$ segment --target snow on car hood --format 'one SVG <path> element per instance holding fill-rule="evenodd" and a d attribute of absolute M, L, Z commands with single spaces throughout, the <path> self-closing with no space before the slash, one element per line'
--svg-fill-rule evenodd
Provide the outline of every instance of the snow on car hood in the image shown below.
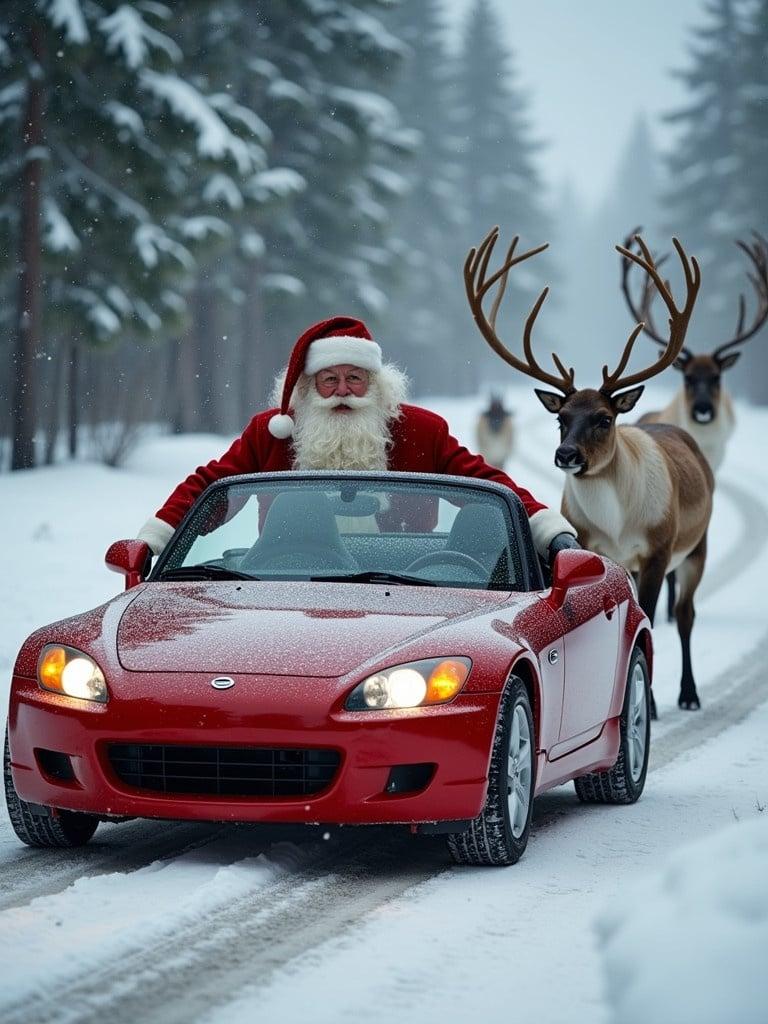
<path fill-rule="evenodd" d="M 230 581 L 211 583 L 150 583 L 138 594 L 122 616 L 117 633 L 117 654 L 123 667 L 132 671 L 166 671 L 234 672 L 282 675 L 331 676 L 344 674 L 362 662 L 393 645 L 417 637 L 451 619 L 474 612 L 488 611 L 509 599 L 508 593 L 433 588 L 319 583 L 244 583 Z"/>

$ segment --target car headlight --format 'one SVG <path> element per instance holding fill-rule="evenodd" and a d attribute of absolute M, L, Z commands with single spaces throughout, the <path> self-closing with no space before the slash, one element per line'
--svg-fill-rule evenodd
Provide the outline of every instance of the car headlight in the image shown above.
<path fill-rule="evenodd" d="M 423 660 L 392 667 L 370 676 L 357 685 L 348 698 L 345 705 L 346 710 L 359 710 L 404 709 L 446 703 L 459 693 L 467 678 L 472 664 L 468 657 Z"/>
<path fill-rule="evenodd" d="M 71 697 L 91 701 L 106 702 L 108 698 L 107 686 L 101 669 L 87 654 L 65 645 L 47 645 L 43 648 L 38 662 L 37 673 L 38 683 L 43 689 Z"/>

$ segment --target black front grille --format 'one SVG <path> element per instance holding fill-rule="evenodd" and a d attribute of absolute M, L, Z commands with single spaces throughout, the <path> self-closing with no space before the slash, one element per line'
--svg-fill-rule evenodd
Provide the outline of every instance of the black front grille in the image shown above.
<path fill-rule="evenodd" d="M 132 788 L 170 794 L 192 794 L 204 796 L 259 797 L 270 796 L 285 797 L 315 795 L 331 784 L 341 760 L 337 751 L 318 749 L 251 747 L 245 748 L 162 745 L 113 744 L 107 749 L 111 766 L 121 781 Z"/>

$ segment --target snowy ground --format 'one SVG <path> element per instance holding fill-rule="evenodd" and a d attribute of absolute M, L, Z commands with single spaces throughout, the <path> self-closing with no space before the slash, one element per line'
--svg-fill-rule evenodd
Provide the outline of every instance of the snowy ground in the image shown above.
<path fill-rule="evenodd" d="M 680 648 L 673 626 L 657 627 L 655 685 L 661 716 L 654 733 L 652 769 L 642 801 L 628 809 L 579 806 L 571 786 L 556 790 L 539 800 L 529 849 L 519 866 L 499 871 L 450 868 L 439 843 L 356 846 L 350 839 L 270 844 L 256 841 L 248 830 L 155 824 L 102 826 L 91 848 L 65 855 L 26 850 L 16 841 L 4 812 L 0 821 L 0 1012 L 5 1021 L 134 1020 L 175 1021 L 170 995 L 181 1019 L 227 1024 L 263 1019 L 304 1020 L 310 1004 L 313 1021 L 462 1021 L 479 1014 L 533 1016 L 540 1022 L 765 1021 L 768 995 L 762 958 L 768 945 L 768 883 L 764 868 L 768 837 L 768 693 L 760 674 L 752 696 L 745 685 L 768 654 L 768 622 L 762 596 L 768 565 L 768 471 L 755 439 L 764 435 L 768 412 L 740 408 L 738 433 L 731 444 L 716 502 L 708 563 L 693 640 L 694 665 L 705 710 L 694 716 L 676 710 Z M 103 553 L 114 538 L 132 535 L 189 468 L 224 450 L 222 438 L 192 437 L 148 441 L 121 471 L 83 464 L 0 477 L 0 522 L 6 538 L 0 665 L 5 697 L 15 652 L 26 634 L 41 624 L 100 603 L 117 591 L 122 580 L 103 569 Z M 510 473 L 544 499 L 557 504 L 561 482 L 551 465 L 556 435 L 554 421 L 525 390 L 508 394 L 517 411 L 519 443 Z M 468 444 L 478 401 L 430 400 Z M 244 958 L 240 984 L 217 986 L 222 959 L 234 961 Z M 120 1016 L 133 998 L 143 1014 Z M 154 984 L 165 993 L 156 1003 L 146 1002 Z M 286 921 L 294 920 L 295 934 L 285 939 Z"/>

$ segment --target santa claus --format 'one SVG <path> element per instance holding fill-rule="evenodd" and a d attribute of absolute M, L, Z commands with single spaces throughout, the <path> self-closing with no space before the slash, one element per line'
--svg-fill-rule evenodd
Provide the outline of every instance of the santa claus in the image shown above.
<path fill-rule="evenodd" d="M 311 326 L 296 342 L 286 369 L 276 380 L 275 407 L 257 414 L 222 457 L 200 467 L 174 490 L 165 503 L 137 534 L 159 555 L 188 509 L 211 482 L 235 474 L 306 469 L 390 470 L 460 475 L 495 481 L 511 488 L 521 498 L 529 518 L 535 546 L 542 557 L 549 559 L 562 547 L 577 546 L 575 529 L 557 512 L 544 506 L 505 474 L 462 446 L 450 433 L 445 419 L 423 408 L 405 403 L 407 379 L 397 367 L 383 362 L 381 350 L 362 321 L 348 317 L 334 317 Z M 384 508 L 377 518 L 380 530 L 403 529 L 401 523 L 388 520 L 399 515 L 398 510 Z"/>

